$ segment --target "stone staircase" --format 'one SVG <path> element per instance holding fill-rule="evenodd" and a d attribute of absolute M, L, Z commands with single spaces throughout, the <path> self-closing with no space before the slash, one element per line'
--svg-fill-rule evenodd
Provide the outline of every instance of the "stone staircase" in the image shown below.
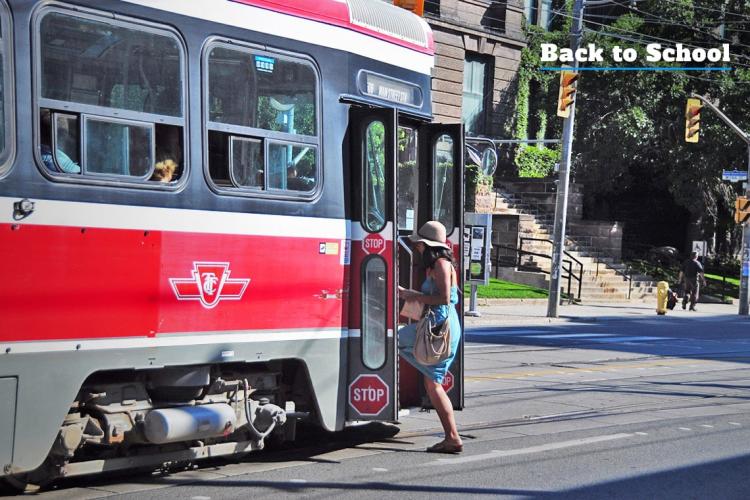
<path fill-rule="evenodd" d="M 575 275 L 583 268 L 580 299 L 584 302 L 595 302 L 641 300 L 654 300 L 656 285 L 651 277 L 640 275 L 631 275 L 625 265 L 620 262 L 621 252 L 622 226 L 616 222 L 588 221 L 582 219 L 583 205 L 583 185 L 570 184 L 565 248 L 567 253 L 564 259 L 570 261 Z M 551 255 L 556 191 L 555 182 L 547 180 L 531 180 L 529 181 L 497 182 L 496 187 L 488 199 L 492 214 L 518 215 L 518 246 L 524 250 L 545 255 Z M 550 270 L 551 260 L 532 256 L 524 256 L 519 269 L 505 268 L 497 270 L 507 279 L 544 288 L 549 287 L 549 275 L 541 272 Z M 578 281 L 571 278 L 571 293 L 576 298 L 578 293 Z M 567 279 L 561 279 L 561 287 L 567 292 Z"/>

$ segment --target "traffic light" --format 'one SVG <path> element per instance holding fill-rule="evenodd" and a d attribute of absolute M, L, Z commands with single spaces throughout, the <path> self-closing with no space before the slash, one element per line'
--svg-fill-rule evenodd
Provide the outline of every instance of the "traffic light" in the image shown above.
<path fill-rule="evenodd" d="M 685 142 L 696 143 L 699 141 L 700 115 L 702 105 L 701 101 L 696 98 L 688 98 L 685 113 Z"/>
<path fill-rule="evenodd" d="M 393 0 L 393 5 L 409 10 L 422 18 L 424 11 L 424 0 Z"/>
<path fill-rule="evenodd" d="M 743 196 L 738 196 L 735 203 L 735 222 L 740 223 L 744 223 L 750 219 L 750 201 L 747 197 Z"/>
<path fill-rule="evenodd" d="M 571 107 L 575 99 L 574 95 L 576 91 L 579 74 L 573 71 L 563 70 L 560 77 L 560 85 L 558 99 L 557 116 L 565 118 L 569 118 Z"/>

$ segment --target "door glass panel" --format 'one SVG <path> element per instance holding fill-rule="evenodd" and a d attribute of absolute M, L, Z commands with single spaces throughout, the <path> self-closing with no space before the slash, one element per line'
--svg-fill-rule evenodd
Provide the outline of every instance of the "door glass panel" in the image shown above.
<path fill-rule="evenodd" d="M 367 127 L 364 139 L 365 143 L 364 200 L 364 210 L 363 223 L 365 228 L 371 232 L 380 232 L 386 224 L 386 198 L 385 157 L 385 124 L 381 121 L 372 121 Z"/>
<path fill-rule="evenodd" d="M 398 136 L 398 195 L 397 199 L 398 225 L 398 230 L 414 231 L 418 198 L 419 185 L 417 154 L 417 131 L 411 128 L 399 127 Z"/>
<path fill-rule="evenodd" d="M 438 139 L 435 144 L 433 172 L 433 215 L 433 219 L 442 223 L 446 228 L 447 233 L 450 234 L 454 227 L 454 213 L 455 209 L 454 196 L 454 177 L 455 173 L 454 166 L 454 142 L 451 136 L 447 134 L 442 134 Z"/>
<path fill-rule="evenodd" d="M 370 369 L 378 369 L 385 363 L 386 355 L 386 319 L 387 282 L 385 261 L 379 257 L 372 257 L 365 263 L 362 284 L 362 298 L 363 302 L 361 342 L 362 348 L 362 359 L 365 366 Z"/>
<path fill-rule="evenodd" d="M 262 140 L 236 137 L 231 137 L 231 170 L 233 182 L 238 186 L 264 189 L 264 173 L 263 168 L 262 145 Z"/>
<path fill-rule="evenodd" d="M 85 126 L 86 171 L 95 173 L 139 177 L 143 177 L 150 173 L 154 167 L 153 127 L 95 119 L 86 119 Z"/>
<path fill-rule="evenodd" d="M 6 58 L 4 56 L 4 50 L 3 29 L 2 22 L 0 22 L 0 158 L 4 155 L 5 147 L 6 124 L 8 121 L 5 115 L 5 73 L 4 66 Z M 4 19 L 5 15 L 3 4 L 0 4 L 0 12 L 2 12 Z"/>

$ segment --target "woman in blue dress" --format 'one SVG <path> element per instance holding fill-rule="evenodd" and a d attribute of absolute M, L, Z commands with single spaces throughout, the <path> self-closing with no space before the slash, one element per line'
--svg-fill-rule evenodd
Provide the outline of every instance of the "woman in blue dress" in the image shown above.
<path fill-rule="evenodd" d="M 459 296 L 458 283 L 451 250 L 446 242 L 446 229 L 439 221 L 429 221 L 423 225 L 412 239 L 415 250 L 421 254 L 426 273 L 426 278 L 421 287 L 421 292 L 413 290 L 400 290 L 400 299 L 415 300 L 432 309 L 439 326 L 445 321 L 450 321 L 451 341 L 450 357 L 435 365 L 425 366 L 416 361 L 413 350 L 416 333 L 416 324 L 411 324 L 398 331 L 399 354 L 423 374 L 425 388 L 431 403 L 437 412 L 445 434 L 444 440 L 428 448 L 427 452 L 440 453 L 460 453 L 462 449 L 462 442 L 457 430 L 452 404 L 441 384 L 458 350 L 461 334 L 460 323 L 456 308 Z"/>

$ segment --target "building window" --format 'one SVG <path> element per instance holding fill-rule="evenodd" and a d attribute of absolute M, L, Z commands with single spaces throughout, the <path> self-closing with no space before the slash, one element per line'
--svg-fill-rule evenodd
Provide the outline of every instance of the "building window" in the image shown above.
<path fill-rule="evenodd" d="M 208 118 L 208 162 L 211 181 L 218 188 L 229 193 L 279 196 L 310 197 L 318 188 L 320 176 L 318 109 L 317 99 L 319 87 L 317 73 L 312 63 L 307 60 L 263 51 L 254 48 L 215 43 L 207 51 L 204 65 L 207 83 L 205 108 Z"/>
<path fill-rule="evenodd" d="M 552 18 L 553 10 L 553 0 L 525 0 L 524 9 L 525 18 L 528 24 L 541 26 L 545 29 L 549 29 Z"/>
<path fill-rule="evenodd" d="M 73 13 L 55 9 L 43 14 L 38 23 L 39 98 L 38 119 L 39 156 L 46 171 L 54 176 L 144 183 L 154 186 L 165 184 L 174 186 L 184 174 L 183 158 L 185 122 L 184 113 L 184 51 L 177 37 L 170 31 L 94 15 Z"/>
<path fill-rule="evenodd" d="M 524 0 L 524 13 L 527 24 L 536 24 L 537 14 L 537 0 Z"/>
<path fill-rule="evenodd" d="M 8 8 L 4 2 L 0 0 L 0 173 L 5 172 L 6 168 L 9 164 L 8 160 L 10 155 L 11 146 L 13 142 L 11 134 L 13 130 L 12 124 L 11 107 L 12 98 L 11 91 L 11 76 L 10 63 L 12 51 L 10 49 L 10 45 L 12 37 L 10 27 L 10 16 Z"/>
<path fill-rule="evenodd" d="M 552 19 L 552 0 L 541 0 L 540 8 L 539 13 L 538 25 L 542 27 L 547 30 L 550 28 L 550 24 Z"/>
<path fill-rule="evenodd" d="M 467 54 L 464 64 L 463 83 L 462 120 L 465 125 L 467 135 L 475 135 L 486 134 L 488 110 L 490 106 L 492 89 L 492 76 L 493 66 L 489 57 L 473 54 Z"/>
<path fill-rule="evenodd" d="M 440 0 L 425 0 L 424 5 L 424 12 L 432 15 L 436 17 L 440 17 Z"/>

